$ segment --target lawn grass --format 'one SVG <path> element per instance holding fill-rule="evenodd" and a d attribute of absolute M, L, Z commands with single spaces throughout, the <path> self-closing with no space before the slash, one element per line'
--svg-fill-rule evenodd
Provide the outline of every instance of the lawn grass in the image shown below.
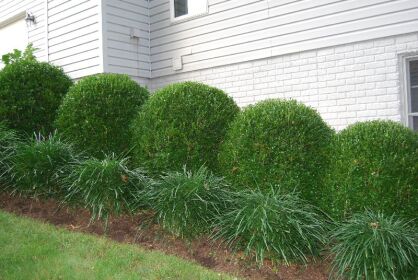
<path fill-rule="evenodd" d="M 26 218 L 18 217 L 0 210 L 0 279 L 94 279 L 181 279 L 236 279 L 206 269 L 197 265 L 178 258 L 157 252 L 147 251 L 137 246 L 125 244 L 119 244 L 106 239 L 79 233 L 72 232 Z"/>

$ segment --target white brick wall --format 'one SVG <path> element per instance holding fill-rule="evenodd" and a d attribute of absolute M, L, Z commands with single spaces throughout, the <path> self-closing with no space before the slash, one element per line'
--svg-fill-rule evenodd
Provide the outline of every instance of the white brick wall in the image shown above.
<path fill-rule="evenodd" d="M 241 107 L 269 98 L 290 98 L 298 100 L 317 109 L 325 120 L 332 126 L 338 130 L 357 121 L 376 119 L 390 119 L 398 121 L 402 120 L 401 104 L 405 93 L 401 92 L 401 66 L 399 54 L 418 52 L 418 33 L 408 34 L 311 51 L 292 54 L 254 61 L 155 78 L 151 79 L 151 90 L 155 90 L 170 83 L 189 80 L 200 81 L 222 89 L 232 96 Z"/>

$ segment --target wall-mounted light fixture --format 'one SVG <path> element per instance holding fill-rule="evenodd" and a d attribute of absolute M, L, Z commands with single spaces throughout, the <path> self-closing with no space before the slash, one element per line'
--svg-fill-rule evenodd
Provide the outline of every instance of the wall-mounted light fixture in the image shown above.
<path fill-rule="evenodd" d="M 32 24 L 36 23 L 36 21 L 35 17 L 32 13 L 28 12 L 26 12 L 25 20 L 27 24 L 31 24 L 34 23 Z"/>

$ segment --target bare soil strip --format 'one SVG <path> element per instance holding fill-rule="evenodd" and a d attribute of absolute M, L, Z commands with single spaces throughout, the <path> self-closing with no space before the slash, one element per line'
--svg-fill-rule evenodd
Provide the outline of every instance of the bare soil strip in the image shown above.
<path fill-rule="evenodd" d="M 108 228 L 106 232 L 103 221 L 90 224 L 90 215 L 87 210 L 71 208 L 64 206 L 59 207 L 59 203 L 53 200 L 42 200 L 19 197 L 0 193 L 0 208 L 8 212 L 46 222 L 68 230 L 98 235 L 103 235 L 118 242 L 137 244 L 149 250 L 157 250 L 189 260 L 196 262 L 213 270 L 250 279 L 311 280 L 328 280 L 329 262 L 320 260 L 309 265 L 273 266 L 268 263 L 260 269 L 240 252 L 233 253 L 219 242 L 215 242 L 206 238 L 190 241 L 183 240 L 163 232 L 158 225 L 149 222 L 151 217 L 149 212 L 140 213 L 134 216 L 123 216 L 109 219 Z"/>

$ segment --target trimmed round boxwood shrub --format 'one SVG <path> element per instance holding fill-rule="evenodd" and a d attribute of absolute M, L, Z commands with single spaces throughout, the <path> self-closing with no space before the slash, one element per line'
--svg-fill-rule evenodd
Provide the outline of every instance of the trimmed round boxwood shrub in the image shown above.
<path fill-rule="evenodd" d="M 11 172 L 13 183 L 12 192 L 32 196 L 41 196 L 46 197 L 62 195 L 61 181 L 69 174 L 71 167 L 78 159 L 78 155 L 75 154 L 72 145 L 61 140 L 57 135 L 53 135 L 47 138 L 38 135 L 31 141 L 22 143 L 17 146 L 16 151 L 11 160 Z"/>
<path fill-rule="evenodd" d="M 0 72 L 0 119 L 5 120 L 8 126 L 21 132 L 31 135 L 35 132 L 51 133 L 53 129 L 53 121 L 55 120 L 57 111 L 62 99 L 67 92 L 72 83 L 71 79 L 59 68 L 48 63 L 26 60 L 22 60 L 8 65 Z"/>
<path fill-rule="evenodd" d="M 98 158 L 103 158 L 105 154 L 126 154 L 129 150 L 129 145 L 131 136 L 129 127 L 132 120 L 149 95 L 148 90 L 138 84 L 126 75 L 116 74 L 100 74 L 93 76 L 87 77 L 81 80 L 70 89 L 59 110 L 56 126 L 62 135 L 73 142 L 78 149 Z"/>
<path fill-rule="evenodd" d="M 151 171 L 181 170 L 185 164 L 188 170 L 196 171 L 204 164 L 211 170 L 217 169 L 217 153 L 226 133 L 229 124 L 240 110 L 234 101 L 219 89 L 195 82 L 184 82 L 167 86 L 153 94 L 133 123 L 133 135 L 134 155 L 137 161 L 146 165 Z"/>
<path fill-rule="evenodd" d="M 333 265 L 333 272 L 337 274 L 343 279 L 356 280 L 356 279 L 373 280 L 406 279 L 416 280 L 418 269 L 418 237 L 416 224 L 415 220 L 407 221 L 394 215 L 387 216 L 381 213 L 376 213 L 368 210 L 363 213 L 354 214 L 352 218 L 338 226 L 331 234 L 332 243 L 331 252 L 334 256 Z"/>
<path fill-rule="evenodd" d="M 354 213 L 363 211 L 365 207 L 375 211 L 381 211 L 387 214 L 397 213 L 406 215 L 416 219 L 418 211 L 418 134 L 398 123 L 391 121 L 376 120 L 376 121 L 359 122 L 344 129 L 336 136 L 335 140 L 328 184 L 329 188 L 326 192 L 330 199 L 325 202 L 323 207 L 336 217 L 348 217 Z"/>
<path fill-rule="evenodd" d="M 292 191 L 296 189 L 301 193 L 301 197 L 308 200 L 315 201 L 321 196 L 322 179 L 329 161 L 329 148 L 334 132 L 322 119 L 314 109 L 292 100 L 267 100 L 248 107 L 242 111 L 232 124 L 220 154 L 220 160 L 223 172 L 236 186 L 265 189 L 270 189 L 271 186 L 279 185 L 283 191 Z"/>

